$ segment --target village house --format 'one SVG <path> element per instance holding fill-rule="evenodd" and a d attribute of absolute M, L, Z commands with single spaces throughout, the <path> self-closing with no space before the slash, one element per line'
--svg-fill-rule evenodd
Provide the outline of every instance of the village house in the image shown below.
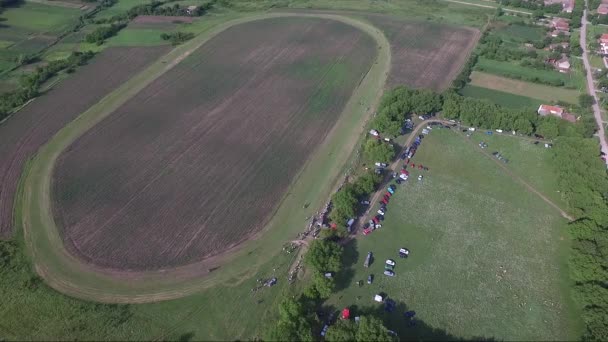
<path fill-rule="evenodd" d="M 558 106 L 546 105 L 545 106 L 544 104 L 539 107 L 538 111 L 537 111 L 539 115 L 544 116 L 552 115 L 565 120 L 573 123 L 577 121 L 577 119 L 575 115 L 568 113 L 566 113 L 564 109 Z"/>
<path fill-rule="evenodd" d="M 553 18 L 550 23 L 551 27 L 555 30 L 561 31 L 564 32 L 569 32 L 569 28 L 570 29 L 568 20 L 563 18 Z"/>
<path fill-rule="evenodd" d="M 572 13 L 574 6 L 575 0 L 544 0 L 544 4 L 545 6 L 549 6 L 557 4 L 561 4 L 562 6 L 562 11 L 568 13 Z"/>
<path fill-rule="evenodd" d="M 605 33 L 601 35 L 599 40 L 601 53 L 605 55 L 606 54 L 608 54 L 608 34 Z"/>
<path fill-rule="evenodd" d="M 597 11 L 597 13 L 601 15 L 607 15 L 608 13 L 608 4 L 606 3 L 602 3 L 598 6 Z"/>
<path fill-rule="evenodd" d="M 559 72 L 564 73 L 568 73 L 570 70 L 571 65 L 567 56 L 563 54 L 562 58 L 554 62 L 554 65 Z"/>
<path fill-rule="evenodd" d="M 198 6 L 192 5 L 191 5 L 187 7 L 186 12 L 189 16 L 190 15 L 196 14 L 195 13 L 198 8 Z"/>
<path fill-rule="evenodd" d="M 553 43 L 547 46 L 545 49 L 546 50 L 553 52 L 557 50 L 564 50 L 569 48 L 569 43 L 567 42 L 563 42 L 561 43 Z"/>

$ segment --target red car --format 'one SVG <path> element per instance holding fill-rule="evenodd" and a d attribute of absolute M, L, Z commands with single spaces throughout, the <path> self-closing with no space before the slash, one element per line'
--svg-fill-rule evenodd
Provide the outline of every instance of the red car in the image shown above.
<path fill-rule="evenodd" d="M 384 199 L 383 198 L 380 202 L 385 205 L 389 204 L 387 203 L 389 202 Z"/>
<path fill-rule="evenodd" d="M 367 235 L 371 233 L 374 230 L 370 227 L 368 227 L 364 229 L 362 233 L 363 235 Z"/>
<path fill-rule="evenodd" d="M 373 224 L 378 224 L 380 222 L 378 218 L 376 217 L 375 217 L 371 220 L 375 223 Z"/>
<path fill-rule="evenodd" d="M 390 199 L 390 196 L 385 195 L 383 198 L 387 203 Z"/>

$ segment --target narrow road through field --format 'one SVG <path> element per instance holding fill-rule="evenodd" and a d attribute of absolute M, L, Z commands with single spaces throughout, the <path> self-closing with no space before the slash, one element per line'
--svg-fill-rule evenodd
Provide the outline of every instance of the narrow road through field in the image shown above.
<path fill-rule="evenodd" d="M 486 5 L 471 3 L 463 1 L 451 0 L 442 0 L 445 1 L 464 5 L 473 6 L 491 9 L 496 9 L 499 7 L 495 6 Z M 529 12 L 517 10 L 508 9 L 502 8 L 502 10 L 506 12 L 519 13 L 528 15 L 532 14 Z"/>
<path fill-rule="evenodd" d="M 582 18 L 580 35 L 581 46 L 583 50 L 583 62 L 587 75 L 587 84 L 588 92 L 594 99 L 593 109 L 596 122 L 597 122 L 598 130 L 597 134 L 600 141 L 600 150 L 608 155 L 608 143 L 607 143 L 604 129 L 602 116 L 599 104 L 599 99 L 595 91 L 592 69 L 589 62 L 586 36 L 587 32 L 587 14 L 588 0 L 585 0 L 585 7 Z M 608 158 L 606 158 L 606 163 L 608 168 Z"/>

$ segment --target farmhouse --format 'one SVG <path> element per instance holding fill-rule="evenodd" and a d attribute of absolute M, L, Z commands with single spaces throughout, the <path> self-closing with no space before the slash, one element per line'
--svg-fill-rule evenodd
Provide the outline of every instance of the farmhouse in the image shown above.
<path fill-rule="evenodd" d="M 569 32 L 569 21 L 563 18 L 555 18 L 551 20 L 550 25 L 555 31 L 565 32 Z"/>
<path fill-rule="evenodd" d="M 544 104 L 539 107 L 538 111 L 537 111 L 539 115 L 544 116 L 552 115 L 570 122 L 576 122 L 576 118 L 577 117 L 572 114 L 568 113 L 566 113 L 564 109 L 558 106 L 544 105 Z"/>
<path fill-rule="evenodd" d="M 566 73 L 570 71 L 570 67 L 571 67 L 568 57 L 565 55 L 563 55 L 562 58 L 556 61 L 555 61 L 554 65 L 557 70 L 562 73 Z"/>
<path fill-rule="evenodd" d="M 599 40 L 601 52 L 603 54 L 608 54 L 608 34 L 604 33 L 605 34 L 602 34 Z"/>
<path fill-rule="evenodd" d="M 572 13 L 572 12 L 574 8 L 574 0 L 545 0 L 544 3 L 545 6 L 549 6 L 557 4 L 561 4 L 562 6 L 562 11 L 568 13 Z"/>
<path fill-rule="evenodd" d="M 608 4 L 605 3 L 601 3 L 598 7 L 597 12 L 598 14 L 603 15 L 607 15 L 608 13 Z"/>
<path fill-rule="evenodd" d="M 544 49 L 552 52 L 555 51 L 564 50 L 569 48 L 569 43 L 567 42 L 563 42 L 559 43 L 553 43 L 549 45 Z"/>
<path fill-rule="evenodd" d="M 191 5 L 187 7 L 186 12 L 189 15 L 193 15 L 197 11 L 198 7 L 199 6 Z"/>

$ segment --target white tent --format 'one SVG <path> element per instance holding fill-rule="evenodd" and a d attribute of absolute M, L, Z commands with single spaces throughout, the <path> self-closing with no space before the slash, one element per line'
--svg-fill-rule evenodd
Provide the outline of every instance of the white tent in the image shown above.
<path fill-rule="evenodd" d="M 377 302 L 383 302 L 383 298 L 382 296 L 377 294 L 376 296 L 375 294 L 374 300 Z"/>

